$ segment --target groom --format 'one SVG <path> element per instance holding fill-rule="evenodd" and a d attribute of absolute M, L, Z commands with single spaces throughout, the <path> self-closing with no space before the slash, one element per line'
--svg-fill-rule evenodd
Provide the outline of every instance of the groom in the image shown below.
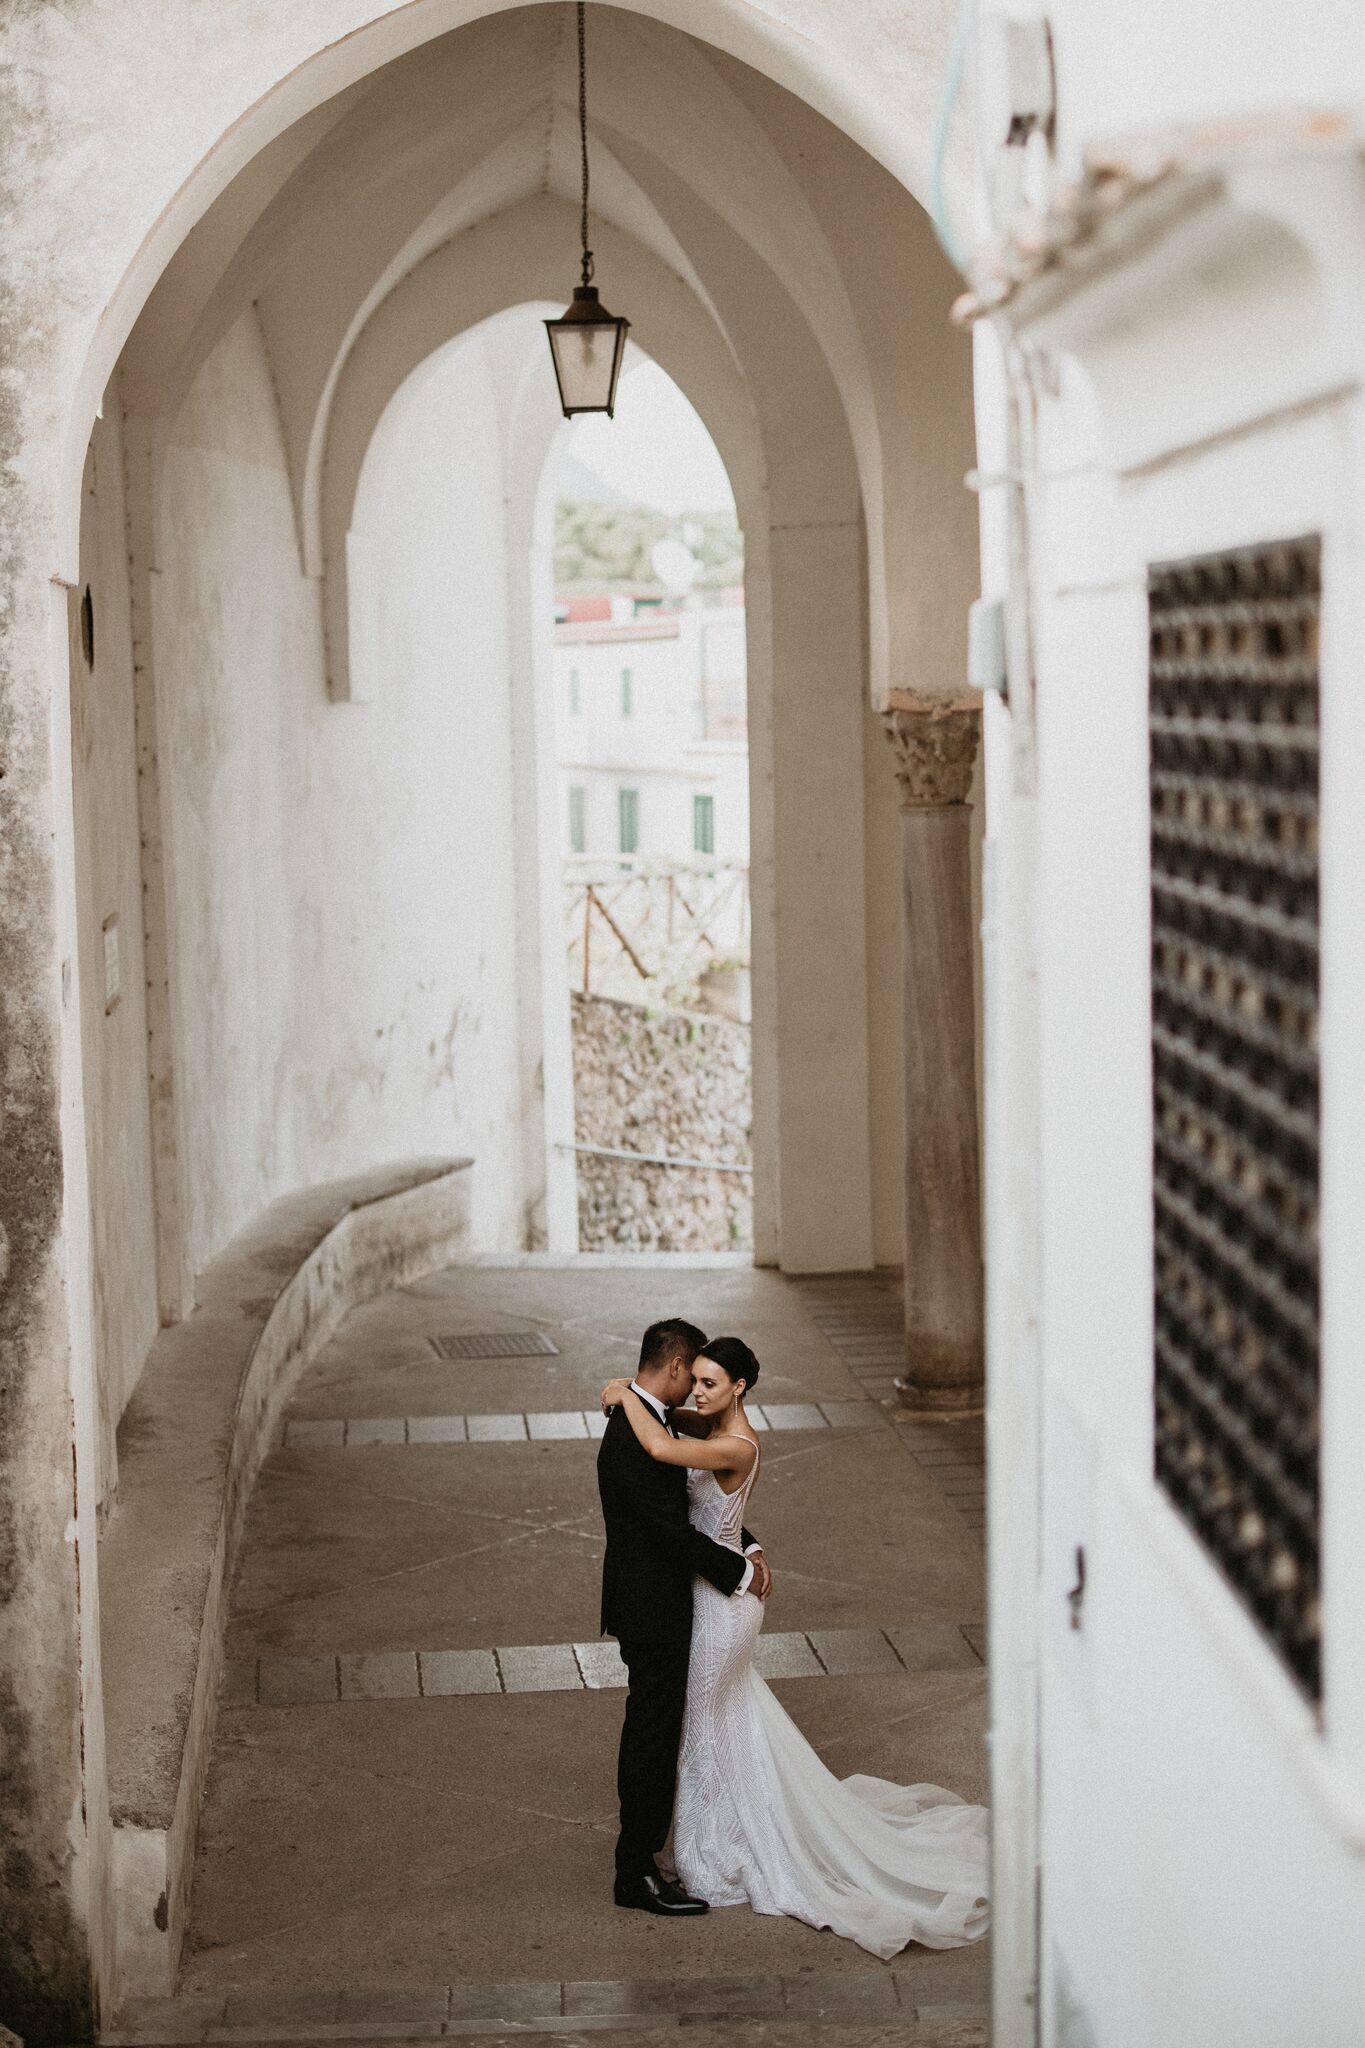
<path fill-rule="evenodd" d="M 616 1848 L 615 1904 L 671 1917 L 704 1913 L 708 1906 L 659 1871 L 656 1860 L 670 1831 L 687 1683 L 692 1623 L 692 1577 L 699 1574 L 727 1595 L 768 1594 L 770 1575 L 757 1543 L 743 1530 L 744 1556 L 717 1544 L 689 1524 L 685 1469 L 652 1460 L 636 1437 L 622 1408 L 611 1411 L 596 1465 L 607 1539 L 603 1571 L 602 1632 L 616 1636 L 628 1673 L 629 1687 L 618 1761 L 620 1832 Z M 684 1320 L 672 1319 L 652 1324 L 643 1335 L 637 1378 L 630 1385 L 667 1427 L 672 1409 L 685 1403 L 692 1389 L 692 1364 L 706 1341 L 702 1332 Z"/>

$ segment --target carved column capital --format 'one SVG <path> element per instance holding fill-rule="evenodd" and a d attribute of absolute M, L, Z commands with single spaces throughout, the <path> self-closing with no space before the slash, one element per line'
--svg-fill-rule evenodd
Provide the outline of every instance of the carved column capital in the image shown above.
<path fill-rule="evenodd" d="M 981 713 L 978 705 L 927 698 L 917 703 L 902 700 L 881 711 L 884 729 L 895 756 L 895 769 L 904 809 L 926 809 L 964 803 L 969 795 L 981 728 Z"/>

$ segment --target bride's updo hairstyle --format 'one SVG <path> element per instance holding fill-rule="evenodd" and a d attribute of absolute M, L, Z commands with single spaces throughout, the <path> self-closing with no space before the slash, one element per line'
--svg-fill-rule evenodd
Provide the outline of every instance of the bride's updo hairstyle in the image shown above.
<path fill-rule="evenodd" d="M 759 1361 L 748 1345 L 736 1337 L 720 1337 L 707 1342 L 700 1354 L 719 1365 L 732 1383 L 743 1380 L 745 1384 L 745 1396 L 752 1395 L 760 1370 Z"/>

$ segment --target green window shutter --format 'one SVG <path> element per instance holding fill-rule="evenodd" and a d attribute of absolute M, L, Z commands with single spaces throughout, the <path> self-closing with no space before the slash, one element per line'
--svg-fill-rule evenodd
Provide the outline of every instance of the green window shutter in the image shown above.
<path fill-rule="evenodd" d="M 580 855 L 586 851 L 586 792 L 582 786 L 573 786 L 568 791 L 570 851 Z"/>
<path fill-rule="evenodd" d="M 639 836 L 639 793 L 636 789 L 621 788 L 618 792 L 619 849 L 622 854 L 633 854 L 638 850 Z"/>
<path fill-rule="evenodd" d="M 570 670 L 569 677 L 569 710 L 572 715 L 578 715 L 581 709 L 581 698 L 580 675 L 579 669 L 575 667 Z"/>
<path fill-rule="evenodd" d="M 715 849 L 714 826 L 714 796 L 697 794 L 693 798 L 693 842 L 695 852 L 713 856 Z"/>
<path fill-rule="evenodd" d="M 633 710 L 633 670 L 629 667 L 624 667 L 621 672 L 621 708 L 623 716 L 630 716 Z"/>

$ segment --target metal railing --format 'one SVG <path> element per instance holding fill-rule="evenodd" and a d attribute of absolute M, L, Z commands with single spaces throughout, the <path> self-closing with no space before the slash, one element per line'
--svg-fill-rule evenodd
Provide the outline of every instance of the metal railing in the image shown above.
<path fill-rule="evenodd" d="M 725 963 L 747 966 L 750 940 L 748 864 L 704 859 L 687 864 L 623 855 L 617 859 L 571 858 L 565 865 L 566 936 L 571 984 L 586 994 L 601 994 L 630 999 L 649 991 L 668 1001 L 695 984 L 707 968 Z"/>
<path fill-rule="evenodd" d="M 558 1149 L 588 1156 L 680 1169 L 729 1173 L 752 1177 L 753 1167 L 744 1163 L 682 1157 L 574 1142 L 561 1144 Z"/>

